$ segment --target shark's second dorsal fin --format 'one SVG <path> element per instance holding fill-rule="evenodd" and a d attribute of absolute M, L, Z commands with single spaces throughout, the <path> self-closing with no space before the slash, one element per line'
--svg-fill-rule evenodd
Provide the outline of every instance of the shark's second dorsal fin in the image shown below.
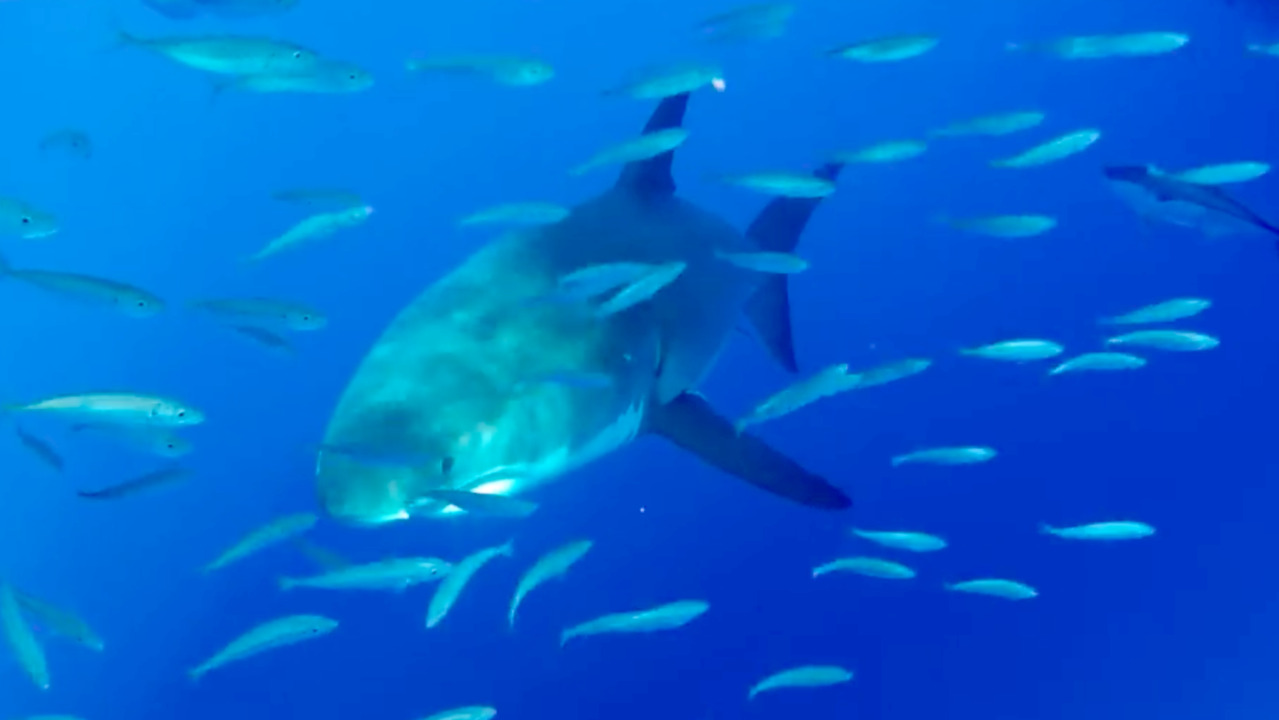
<path fill-rule="evenodd" d="M 617 188 L 624 188 L 635 194 L 652 197 L 657 196 L 670 196 L 676 191 L 672 175 L 672 163 L 674 151 L 671 150 L 646 160 L 629 163 L 624 167 L 616 184 Z M 681 128 L 689 97 L 688 92 L 664 98 L 654 111 L 643 131 L 646 134 L 662 130 Z"/>
<path fill-rule="evenodd" d="M 791 325 L 787 275 L 778 274 L 768 277 L 746 304 L 745 311 L 757 334 L 774 358 L 789 372 L 798 372 Z M 805 198 L 779 197 L 770 202 L 759 214 L 749 227 L 746 234 L 763 251 L 785 253 L 793 252 L 812 214 L 820 203 L 822 198 Z M 813 176 L 832 181 L 836 180 L 843 167 L 843 163 L 830 163 L 817 169 Z"/>

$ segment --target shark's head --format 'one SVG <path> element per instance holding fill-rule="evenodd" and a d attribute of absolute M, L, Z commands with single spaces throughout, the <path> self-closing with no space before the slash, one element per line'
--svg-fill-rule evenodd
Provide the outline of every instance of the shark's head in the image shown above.
<path fill-rule="evenodd" d="M 1141 183 L 1147 179 L 1150 175 L 1150 169 L 1144 166 L 1128 165 L 1122 166 L 1107 166 L 1103 168 L 1103 174 L 1109 180 L 1114 182 Z"/>
<path fill-rule="evenodd" d="M 521 488 L 530 470 L 554 459 L 554 448 L 560 446 L 555 420 L 546 404 L 501 384 L 482 363 L 442 355 L 428 361 L 434 372 L 422 374 L 403 400 L 364 403 L 349 416 L 353 421 L 331 429 L 317 460 L 317 490 L 321 504 L 329 514 L 340 521 L 366 525 L 404 520 L 413 515 L 437 515 L 450 512 L 448 503 L 430 498 L 430 490 L 460 489 L 506 495 Z"/>

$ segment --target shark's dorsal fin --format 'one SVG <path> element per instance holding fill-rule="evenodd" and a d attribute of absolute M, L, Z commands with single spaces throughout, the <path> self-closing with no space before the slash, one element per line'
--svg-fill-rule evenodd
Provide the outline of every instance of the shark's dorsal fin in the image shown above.
<path fill-rule="evenodd" d="M 703 397 L 694 393 L 683 393 L 667 404 L 651 408 L 648 420 L 648 430 L 662 436 L 717 468 L 766 491 L 811 507 L 833 510 L 844 509 L 852 504 L 847 495 L 821 477 L 810 472 L 754 435 L 738 433 L 732 423 L 718 414 Z"/>
<path fill-rule="evenodd" d="M 617 188 L 625 189 L 635 194 L 650 197 L 661 197 L 673 195 L 676 190 L 672 175 L 672 163 L 674 151 L 671 150 L 646 160 L 629 163 L 624 167 L 616 184 Z M 646 134 L 662 130 L 681 128 L 689 97 L 688 92 L 664 98 L 654 111 L 643 131 Z"/>
<path fill-rule="evenodd" d="M 746 304 L 745 312 L 759 337 L 774 358 L 787 370 L 793 373 L 798 371 L 791 325 L 787 275 L 769 276 Z M 746 234 L 763 251 L 789 253 L 794 251 L 810 217 L 820 203 L 822 198 L 803 198 L 779 197 L 770 202 L 751 223 Z M 835 181 L 843 167 L 843 163 L 830 163 L 817 169 L 813 174 L 818 178 Z"/>

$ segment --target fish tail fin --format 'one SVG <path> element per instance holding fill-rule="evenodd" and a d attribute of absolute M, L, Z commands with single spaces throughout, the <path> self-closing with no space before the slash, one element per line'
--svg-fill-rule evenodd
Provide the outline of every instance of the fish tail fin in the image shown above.
<path fill-rule="evenodd" d="M 775 360 L 792 373 L 799 371 L 794 346 L 787 276 L 779 274 L 767 278 L 745 305 L 745 312 L 757 334 Z M 756 216 L 746 233 L 762 251 L 792 253 L 798 245 L 801 235 L 812 215 L 821 202 L 821 198 L 778 197 L 773 200 Z M 834 182 L 845 165 L 838 162 L 831 162 L 820 167 L 813 173 L 814 177 Z"/>
<path fill-rule="evenodd" d="M 1056 533 L 1056 529 L 1046 523 L 1041 522 L 1038 526 L 1038 530 L 1040 534 L 1048 535 L 1052 535 Z"/>
<path fill-rule="evenodd" d="M 566 629 L 561 632 L 560 641 L 560 647 L 563 648 L 569 640 L 576 636 L 572 629 Z"/>
<path fill-rule="evenodd" d="M 513 538 L 501 546 L 497 554 L 507 557 L 510 557 L 514 555 Z"/>
<path fill-rule="evenodd" d="M 278 581 L 278 586 L 281 591 L 287 591 L 293 589 L 298 585 L 298 581 L 289 577 L 280 577 Z"/>
<path fill-rule="evenodd" d="M 902 455 L 892 457 L 890 463 L 891 467 L 898 467 L 908 462 L 908 456 Z"/>
<path fill-rule="evenodd" d="M 205 674 L 206 670 L 203 665 L 198 667 L 192 668 L 187 671 L 187 675 L 190 682 L 194 684 L 199 681 L 201 677 Z"/>

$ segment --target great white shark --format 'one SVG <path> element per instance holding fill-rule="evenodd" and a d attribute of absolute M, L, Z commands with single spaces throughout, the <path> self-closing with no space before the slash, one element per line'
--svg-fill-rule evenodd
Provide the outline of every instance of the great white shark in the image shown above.
<path fill-rule="evenodd" d="M 574 208 L 563 221 L 512 234 L 488 244 L 424 291 L 394 319 L 362 361 L 335 408 L 322 447 L 343 450 L 318 454 L 316 488 L 322 507 L 337 520 L 367 525 L 459 511 L 428 493 L 437 488 L 499 494 L 523 493 L 647 435 L 661 436 L 713 466 L 762 489 L 814 508 L 841 509 L 852 504 L 844 492 L 751 434 L 740 433 L 695 391 L 745 314 L 772 355 L 789 371 L 796 372 L 786 275 L 756 273 L 723 260 L 720 252 L 792 252 L 820 198 L 773 198 L 743 234 L 716 215 L 677 196 L 671 173 L 674 150 L 625 166 L 610 190 Z M 545 301 L 563 276 L 583 268 L 616 262 L 686 263 L 685 271 L 648 301 L 603 319 L 572 304 Z M 683 94 L 661 100 L 644 129 L 646 133 L 682 126 L 689 95 Z M 538 381 L 568 373 L 608 379 L 606 383 Z M 833 182 L 843 165 L 827 164 L 814 173 Z M 407 459 L 403 462 L 369 462 L 362 452 Z"/>

